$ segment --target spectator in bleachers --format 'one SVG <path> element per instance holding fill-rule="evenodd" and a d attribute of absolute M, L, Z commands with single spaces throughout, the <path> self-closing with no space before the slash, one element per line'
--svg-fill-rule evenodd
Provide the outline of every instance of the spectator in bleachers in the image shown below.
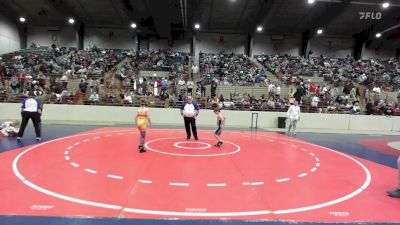
<path fill-rule="evenodd" d="M 301 102 L 302 98 L 305 94 L 305 90 L 303 84 L 302 86 L 302 82 L 296 89 L 296 91 L 293 96 L 299 104 Z"/>
<path fill-rule="evenodd" d="M 132 104 L 133 102 L 133 97 L 131 93 L 127 92 L 124 93 L 123 103 L 126 104 Z"/>
<path fill-rule="evenodd" d="M 366 114 L 369 115 L 373 115 L 374 111 L 374 107 L 371 101 L 369 99 L 366 105 Z"/>
<path fill-rule="evenodd" d="M 168 81 L 166 77 L 165 76 L 162 80 L 161 85 L 161 89 L 162 91 L 166 91 L 168 88 Z"/>
<path fill-rule="evenodd" d="M 389 116 L 394 116 L 394 112 L 395 113 L 392 107 L 392 104 L 386 104 L 384 107 L 384 115 Z"/>
<path fill-rule="evenodd" d="M 98 104 L 100 100 L 98 93 L 95 91 L 93 91 L 89 98 L 89 101 L 94 104 Z"/>
<path fill-rule="evenodd" d="M 270 95 L 274 96 L 275 94 L 275 85 L 272 83 L 271 82 L 268 86 L 268 91 L 269 95 Z"/>
<path fill-rule="evenodd" d="M 397 103 L 400 104 L 400 90 L 399 93 L 397 95 Z"/>
<path fill-rule="evenodd" d="M 315 96 L 312 96 L 311 102 L 311 106 L 314 107 L 318 107 L 318 104 L 320 101 L 319 97 L 317 95 L 313 95 Z"/>
<path fill-rule="evenodd" d="M 194 84 L 192 80 L 188 80 L 186 84 L 187 86 L 187 91 L 188 95 L 193 95 L 192 92 L 193 92 L 193 88 Z"/>
<path fill-rule="evenodd" d="M 205 97 L 206 89 L 206 80 L 203 78 L 200 82 L 201 96 L 204 97 Z"/>
<path fill-rule="evenodd" d="M 184 77 L 180 77 L 179 81 L 178 82 L 178 92 L 183 95 L 185 94 L 186 88 L 186 83 L 184 79 L 182 78 Z"/>
<path fill-rule="evenodd" d="M 354 115 L 358 115 L 360 113 L 360 109 L 359 102 L 357 101 L 355 102 L 354 102 L 352 107 L 350 111 L 350 113 Z"/>
<path fill-rule="evenodd" d="M 276 98 L 280 98 L 281 92 L 281 88 L 277 83 L 275 86 L 275 96 Z"/>
<path fill-rule="evenodd" d="M 217 78 L 216 80 L 215 78 L 211 80 L 211 98 L 214 98 L 216 95 L 216 91 L 218 84 Z"/>
<path fill-rule="evenodd" d="M 87 89 L 88 83 L 84 80 L 86 79 L 81 79 L 80 83 L 79 84 L 79 88 L 81 92 L 85 94 Z"/>
<path fill-rule="evenodd" d="M 148 85 L 146 77 L 145 79 L 144 77 L 140 85 L 141 90 L 141 94 L 144 96 L 147 96 L 148 93 L 147 92 Z"/>

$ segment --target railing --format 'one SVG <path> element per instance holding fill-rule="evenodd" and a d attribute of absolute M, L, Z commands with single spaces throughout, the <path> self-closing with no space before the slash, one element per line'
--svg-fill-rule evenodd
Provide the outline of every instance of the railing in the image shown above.
<path fill-rule="evenodd" d="M 143 98 L 136 98 L 131 101 L 119 99 L 120 98 L 103 98 L 98 101 L 91 101 L 88 99 L 80 99 L 85 96 L 77 94 L 77 95 L 66 97 L 60 97 L 58 98 L 54 95 L 49 95 L 42 99 L 43 105 L 50 104 L 68 104 L 72 105 L 80 103 L 86 105 L 118 106 L 123 107 L 139 107 Z M 283 104 L 279 107 L 272 107 L 268 106 L 264 103 L 243 103 L 239 101 L 232 101 L 221 103 L 214 103 L 206 102 L 200 99 L 197 103 L 201 109 L 213 109 L 216 107 L 222 107 L 223 110 L 244 111 L 280 112 L 284 113 L 288 110 L 288 105 Z M 316 107 L 309 104 L 305 104 L 300 106 L 302 113 L 316 113 L 339 114 L 350 114 L 350 110 L 343 107 L 339 108 L 330 108 L 324 105 L 318 106 Z M 181 108 L 183 101 L 169 100 L 162 100 L 153 97 L 151 98 L 147 98 L 149 108 Z M 0 102 L 19 103 L 23 100 L 23 95 L 14 95 L 8 96 L 3 93 L 0 93 Z M 400 112 L 396 112 L 394 116 L 400 116 Z"/>

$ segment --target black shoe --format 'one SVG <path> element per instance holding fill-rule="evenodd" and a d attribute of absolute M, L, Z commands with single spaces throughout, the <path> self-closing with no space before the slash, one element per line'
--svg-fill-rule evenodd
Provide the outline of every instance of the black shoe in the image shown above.
<path fill-rule="evenodd" d="M 186 140 L 190 140 L 192 138 L 188 136 L 186 139 Z"/>
<path fill-rule="evenodd" d="M 223 142 L 219 142 L 215 145 L 213 146 L 220 147 L 223 143 Z"/>
<path fill-rule="evenodd" d="M 199 140 L 199 138 L 197 137 L 195 137 L 195 140 Z"/>
<path fill-rule="evenodd" d="M 145 150 L 143 145 L 140 145 L 139 148 L 139 152 L 142 153 L 147 151 Z"/>

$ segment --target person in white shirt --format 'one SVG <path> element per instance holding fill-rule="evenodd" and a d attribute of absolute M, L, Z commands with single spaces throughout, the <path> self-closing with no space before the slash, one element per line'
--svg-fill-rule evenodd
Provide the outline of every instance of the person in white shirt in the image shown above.
<path fill-rule="evenodd" d="M 95 90 L 90 96 L 89 100 L 93 103 L 97 104 L 99 101 L 99 96 Z"/>
<path fill-rule="evenodd" d="M 198 74 L 199 72 L 199 67 L 195 64 L 193 64 L 192 69 L 192 79 L 194 79 L 194 76 Z"/>
<path fill-rule="evenodd" d="M 373 93 L 374 92 L 378 95 L 382 94 L 381 93 L 381 88 L 377 86 L 376 85 L 373 89 Z"/>
<path fill-rule="evenodd" d="M 293 105 L 290 106 L 287 112 L 287 118 L 289 121 L 288 134 L 290 134 L 292 128 L 292 130 L 294 135 L 296 135 L 296 129 L 297 123 L 300 119 L 300 108 L 297 101 L 294 101 Z"/>
<path fill-rule="evenodd" d="M 276 96 L 280 96 L 281 92 L 281 87 L 278 85 L 276 85 L 275 94 Z"/>
<path fill-rule="evenodd" d="M 19 121 L 17 120 L 15 121 L 9 121 L 3 122 L 0 126 L 0 130 L 2 135 L 6 137 L 16 135 L 19 131 Z"/>
<path fill-rule="evenodd" d="M 360 110 L 359 102 L 358 101 L 354 102 L 354 103 L 350 111 L 350 113 L 354 115 L 359 114 Z"/>
<path fill-rule="evenodd" d="M 186 86 L 185 88 L 186 83 L 183 79 L 182 76 L 178 82 L 178 85 L 179 93 L 181 93 L 183 96 L 185 91 L 186 91 Z"/>
<path fill-rule="evenodd" d="M 192 91 L 194 84 L 192 80 L 188 80 L 186 84 L 187 84 L 187 91 L 188 95 L 192 95 Z"/>
<path fill-rule="evenodd" d="M 153 90 L 154 96 L 159 96 L 158 90 L 159 88 L 158 89 L 158 84 L 156 80 L 154 83 Z"/>
<path fill-rule="evenodd" d="M 39 141 L 41 140 L 41 132 L 40 128 L 41 116 L 41 106 L 40 101 L 34 98 L 34 96 L 33 92 L 28 92 L 29 97 L 23 99 L 21 109 L 22 121 L 20 129 L 17 135 L 17 141 L 20 141 L 24 133 L 24 131 L 29 120 L 30 119 L 32 120 L 35 130 L 36 136 L 36 140 Z"/>
<path fill-rule="evenodd" d="M 318 102 L 320 101 L 318 96 L 314 95 L 316 96 L 313 96 L 311 102 L 311 106 L 316 107 L 318 106 Z"/>
<path fill-rule="evenodd" d="M 268 86 L 268 91 L 270 95 L 274 95 L 275 91 L 275 85 L 272 83 L 271 82 Z"/>
<path fill-rule="evenodd" d="M 131 104 L 133 103 L 133 100 L 131 94 L 128 92 L 127 91 L 124 95 L 124 102 L 127 102 Z"/>
<path fill-rule="evenodd" d="M 187 135 L 187 139 L 188 141 L 191 137 L 190 126 L 192 129 L 193 135 L 196 141 L 198 138 L 196 124 L 196 119 L 199 113 L 199 107 L 195 102 L 194 104 L 192 96 L 186 96 L 186 101 L 182 103 L 181 110 L 181 114 L 184 118 L 184 121 Z"/>

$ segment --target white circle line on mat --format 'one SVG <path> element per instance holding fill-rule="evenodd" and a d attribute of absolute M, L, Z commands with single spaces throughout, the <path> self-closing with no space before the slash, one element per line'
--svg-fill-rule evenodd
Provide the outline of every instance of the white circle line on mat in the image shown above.
<path fill-rule="evenodd" d="M 196 142 L 184 141 L 182 142 L 175 142 L 173 145 L 178 148 L 185 149 L 206 149 L 211 147 L 211 145 L 207 143 L 201 142 Z M 206 145 L 203 147 L 188 147 L 182 146 L 179 144 L 183 144 L 185 143 L 196 143 Z"/>
<path fill-rule="evenodd" d="M 15 175 L 26 185 L 40 192 L 57 198 L 76 203 L 86 205 L 117 210 L 122 210 L 127 212 L 156 215 L 179 216 L 214 217 L 237 216 L 245 216 L 269 214 L 283 214 L 307 211 L 321 208 L 339 203 L 347 200 L 359 194 L 368 187 L 371 181 L 371 175 L 368 169 L 360 162 L 347 155 L 328 148 L 308 143 L 298 141 L 298 142 L 322 148 L 343 156 L 353 161 L 363 169 L 366 175 L 366 179 L 362 185 L 354 191 L 346 195 L 333 200 L 318 204 L 303 207 L 273 211 L 269 210 L 246 211 L 228 212 L 195 212 L 173 211 L 149 210 L 134 208 L 124 208 L 123 206 L 85 200 L 57 193 L 39 186 L 26 179 L 21 173 L 18 168 L 18 162 L 22 156 L 36 148 L 49 143 L 66 139 L 79 136 L 96 134 L 101 133 L 110 133 L 109 132 L 101 132 L 81 134 L 60 138 L 35 145 L 26 149 L 16 156 L 12 164 L 12 168 Z"/>
<path fill-rule="evenodd" d="M 177 139 L 181 139 L 179 138 L 157 138 L 159 139 L 154 139 L 149 141 L 145 143 L 145 147 L 149 150 L 159 153 L 169 155 L 179 156 L 190 157 L 203 157 L 218 156 L 229 155 L 234 154 L 240 151 L 240 146 L 234 143 L 228 141 L 224 141 L 224 143 L 227 143 L 235 146 L 236 148 L 236 150 L 231 152 L 217 153 L 213 154 L 192 154 L 186 153 L 188 154 L 182 153 L 177 153 L 161 151 L 153 148 L 149 146 L 149 144 L 158 141 L 162 140 Z M 208 139 L 204 138 L 201 140 L 211 140 L 215 141 L 215 139 Z"/>

